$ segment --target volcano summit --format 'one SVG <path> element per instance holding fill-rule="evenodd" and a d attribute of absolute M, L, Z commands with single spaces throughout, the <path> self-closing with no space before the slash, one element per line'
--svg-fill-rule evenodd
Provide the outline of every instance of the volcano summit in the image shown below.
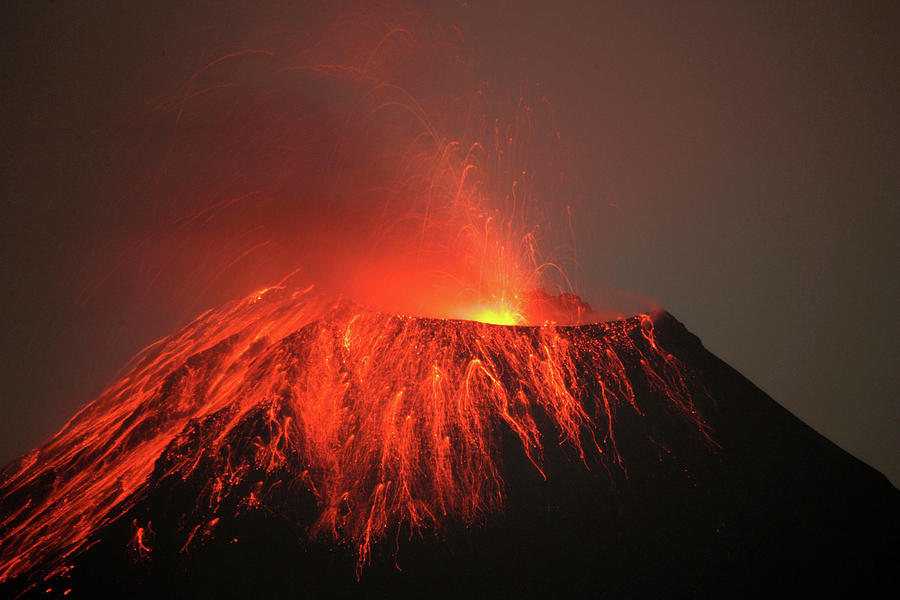
<path fill-rule="evenodd" d="M 11 597 L 97 597 L 101 594 L 159 597 L 410 596 L 696 596 L 823 589 L 872 590 L 895 586 L 899 493 L 885 478 L 821 437 L 712 355 L 669 314 L 662 312 L 597 324 L 506 326 L 469 321 L 385 315 L 303 289 L 277 286 L 203 315 L 179 332 L 145 349 L 106 392 L 76 415 L 51 441 L 6 467 L 0 480 L 0 592 Z"/>

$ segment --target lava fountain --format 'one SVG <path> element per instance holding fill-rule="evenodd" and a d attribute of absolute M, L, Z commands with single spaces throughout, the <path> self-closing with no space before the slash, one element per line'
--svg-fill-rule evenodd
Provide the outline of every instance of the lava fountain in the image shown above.
<path fill-rule="evenodd" d="M 509 436 L 536 472 L 542 475 L 547 444 L 558 446 L 586 467 L 628 468 L 617 442 L 616 420 L 625 412 L 640 418 L 646 408 L 636 400 L 634 382 L 653 391 L 658 406 L 677 413 L 702 438 L 709 432 L 694 407 L 690 370 L 658 344 L 650 314 L 599 324 L 599 314 L 574 294 L 560 255 L 572 249 L 561 242 L 545 253 L 549 229 L 535 226 L 546 217 L 538 174 L 543 166 L 532 151 L 539 131 L 537 103 L 520 99 L 510 122 L 468 108 L 463 135 L 447 137 L 416 95 L 377 73 L 378 53 L 412 34 L 395 27 L 378 43 L 360 67 L 275 62 L 266 68 L 285 77 L 303 73 L 365 90 L 356 95 L 325 166 L 328 176 L 305 188 L 315 199 L 305 213 L 286 204 L 264 205 L 268 221 L 300 222 L 284 252 L 303 257 L 326 253 L 329 259 L 240 300 L 205 312 L 182 329 L 141 351 L 97 399 L 85 407 L 50 441 L 7 467 L 0 480 L 0 582 L 36 572 L 43 577 L 61 576 L 103 527 L 117 520 L 139 502 L 148 481 L 208 474 L 202 491 L 177 526 L 184 553 L 207 540 L 228 510 L 250 511 L 266 506 L 274 484 L 265 474 L 316 497 L 316 518 L 303 534 L 351 547 L 362 570 L 377 544 L 403 531 L 439 531 L 455 522 L 473 524 L 503 508 L 506 490 L 500 439 Z M 231 189 L 178 222 L 187 238 L 218 220 L 248 221 L 250 199 L 285 197 L 284 189 L 250 176 L 252 195 Z M 283 138 L 271 138 L 276 112 L 253 105 L 240 135 L 264 130 L 271 135 L 240 140 L 249 149 L 285 146 Z M 201 91 L 186 88 L 175 124 L 189 122 L 191 105 L 219 90 L 234 91 L 238 84 L 209 82 Z M 252 252 L 278 245 L 250 236 L 223 259 L 216 278 Z M 373 131 L 393 131 L 377 153 L 347 152 L 351 140 L 366 139 Z M 229 60 L 275 60 L 272 51 L 235 54 L 205 66 L 191 85 Z M 134 521 L 134 549 L 153 554 L 152 524 Z M 271 163 L 247 163 L 242 173 L 272 173 Z M 249 222 L 247 233 L 272 233 Z M 249 421 L 263 424 L 264 433 L 246 428 Z M 487 94 L 481 89 L 472 97 L 482 103 Z M 271 180 L 293 180 L 282 172 Z M 301 222 L 316 214 L 313 227 Z"/>

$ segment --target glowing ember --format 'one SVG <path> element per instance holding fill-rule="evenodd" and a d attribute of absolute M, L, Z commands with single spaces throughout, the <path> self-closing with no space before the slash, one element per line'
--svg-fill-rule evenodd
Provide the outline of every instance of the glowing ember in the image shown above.
<path fill-rule="evenodd" d="M 296 464 L 296 483 L 315 493 L 320 517 L 311 535 L 327 535 L 355 547 L 362 567 L 375 543 L 402 527 L 440 530 L 447 521 L 477 522 L 483 515 L 503 508 L 504 486 L 497 445 L 503 431 L 511 433 L 538 472 L 548 434 L 586 464 L 592 456 L 620 464 L 614 429 L 617 410 L 640 412 L 625 365 L 640 365 L 641 375 L 664 400 L 704 430 L 695 416 L 682 365 L 656 344 L 651 317 L 579 327 L 505 327 L 483 323 L 393 316 L 362 310 L 345 300 L 324 298 L 313 290 L 276 286 L 223 309 L 208 311 L 178 333 L 142 351 L 122 378 L 73 418 L 47 445 L 27 455 L 4 472 L 0 500 L 5 508 L 0 527 L 5 533 L 0 552 L 0 577 L 4 580 L 36 567 L 48 574 L 63 572 L 66 558 L 84 547 L 91 534 L 132 507 L 149 475 L 187 477 L 204 463 L 215 475 L 193 513 L 184 516 L 184 550 L 214 534 L 222 499 L 239 493 L 246 511 L 264 504 L 267 490 L 243 484 L 255 470 L 271 472 Z M 151 524 L 134 523 L 133 551 L 152 554 Z M 266 424 L 267 436 L 243 439 L 241 427 L 251 416 Z M 514 315 L 485 313 L 484 320 Z"/>

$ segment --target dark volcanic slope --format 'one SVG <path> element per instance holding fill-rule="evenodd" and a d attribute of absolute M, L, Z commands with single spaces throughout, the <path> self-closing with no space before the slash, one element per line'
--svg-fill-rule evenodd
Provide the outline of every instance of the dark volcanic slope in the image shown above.
<path fill-rule="evenodd" d="M 595 424 L 596 444 L 575 445 L 565 438 L 549 404 L 532 415 L 544 442 L 537 469 L 512 421 L 494 420 L 491 448 L 501 483 L 496 487 L 502 509 L 467 513 L 447 499 L 448 514 L 413 530 L 408 519 L 392 524 L 358 571 L 359 551 L 353 541 L 321 530 L 324 492 L 310 458 L 284 441 L 292 398 L 275 395 L 243 412 L 236 423 L 226 409 L 189 420 L 183 431 L 164 448 L 147 480 L 64 562 L 67 568 L 45 580 L 46 570 L 38 566 L 1 584 L 0 597 L 148 597 L 219 598 L 367 596 L 400 597 L 722 597 L 844 591 L 855 596 L 896 589 L 899 493 L 884 477 L 823 438 L 710 353 L 668 313 L 653 316 L 653 337 L 639 318 L 612 324 L 557 329 L 554 334 L 567 345 L 582 405 L 604 393 L 596 376 L 598 348 L 619 360 L 630 383 L 635 406 L 591 413 L 593 418 L 612 416 L 615 425 Z M 489 331 L 504 331 L 539 349 L 540 328 L 505 328 L 450 321 L 411 320 L 397 326 L 428 328 L 433 344 L 460 360 L 477 356 L 494 370 L 505 389 L 540 390 L 518 380 L 514 360 L 459 342 Z M 280 352 L 301 357 L 314 329 L 320 337 L 327 323 L 281 341 Z M 682 381 L 694 404 L 672 402 L 672 382 Z M 337 506 L 335 522 L 350 523 L 355 505 Z M 3 511 L 19 510 L 25 500 L 6 494 Z M 490 495 L 495 487 L 474 481 L 465 490 Z M 274 464 L 260 449 L 275 447 L 284 452 Z M 192 358 L 195 374 L 216 357 Z M 210 445 L 217 432 L 226 432 L 226 439 Z M 35 495 L 52 480 L 28 488 Z M 233 473 L 241 473 L 240 481 L 221 482 Z M 465 464 L 483 466 L 473 454 Z M 434 328 L 454 328 L 452 337 Z M 708 438 L 696 415 L 708 426 Z"/>

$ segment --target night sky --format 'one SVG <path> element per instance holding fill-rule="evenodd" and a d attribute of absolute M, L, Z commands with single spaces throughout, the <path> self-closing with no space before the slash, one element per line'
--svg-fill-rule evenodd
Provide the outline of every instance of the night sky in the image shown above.
<path fill-rule="evenodd" d="M 680 319 L 705 345 L 822 434 L 900 484 L 900 364 L 897 267 L 900 256 L 900 174 L 897 12 L 890 2 L 469 2 L 413 4 L 414 15 L 457 27 L 478 57 L 478 72 L 500 89 L 514 89 L 523 80 L 539 85 L 549 100 L 579 193 L 576 204 L 580 293 L 600 305 L 606 289 L 628 290 L 652 299 Z M 242 234 L 239 222 L 220 229 L 216 239 L 190 239 L 191 253 L 171 250 L 175 205 L 159 198 L 182 174 L 159 167 L 173 136 L 203 139 L 193 152 L 208 152 L 214 138 L 202 128 L 172 128 L 172 108 L 162 109 L 167 91 L 180 89 L 202 66 L 233 51 L 264 48 L 286 32 L 307 30 L 320 20 L 320 8 L 299 3 L 182 2 L 178 3 L 5 2 L 2 9 L 2 239 L 0 460 L 3 464 L 44 441 L 99 392 L 131 355 L 208 308 L 270 283 L 278 265 L 249 263 L 216 279 L 194 277 L 208 264 L 195 258 Z"/>

